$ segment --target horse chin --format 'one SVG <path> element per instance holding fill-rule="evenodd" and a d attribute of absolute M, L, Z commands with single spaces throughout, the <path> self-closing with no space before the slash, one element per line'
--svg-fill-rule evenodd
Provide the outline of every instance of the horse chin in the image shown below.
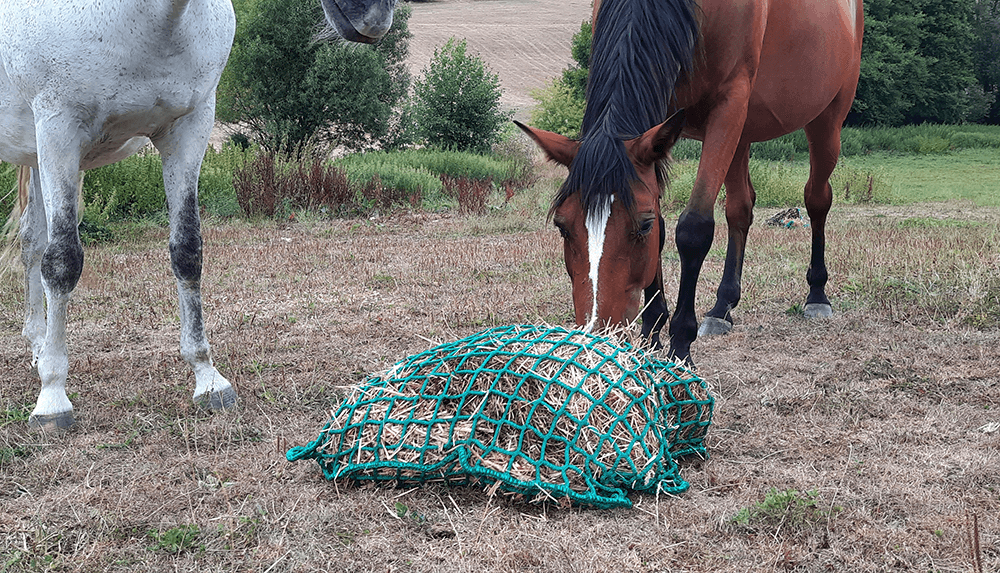
<path fill-rule="evenodd" d="M 372 44 L 378 41 L 388 30 L 391 20 L 391 12 L 389 20 L 389 25 L 366 28 L 366 31 L 372 30 L 375 34 L 369 35 L 358 30 L 351 18 L 347 16 L 339 4 L 340 0 L 320 0 L 328 23 L 338 36 L 347 41 L 357 43 Z"/>

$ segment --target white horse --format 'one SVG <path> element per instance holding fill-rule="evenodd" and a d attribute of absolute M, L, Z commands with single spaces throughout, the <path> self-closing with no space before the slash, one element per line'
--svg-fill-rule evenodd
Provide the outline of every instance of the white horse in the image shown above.
<path fill-rule="evenodd" d="M 200 289 L 202 246 L 197 196 L 198 176 L 214 121 L 215 91 L 231 47 L 236 23 L 230 0 L 0 0 L 0 160 L 31 167 L 27 204 L 19 223 L 26 280 L 26 315 L 23 334 L 31 344 L 33 360 L 41 380 L 41 390 L 28 424 L 33 427 L 66 428 L 74 424 L 73 407 L 65 392 L 69 361 L 65 327 L 68 300 L 82 273 L 83 251 L 78 232 L 78 194 L 83 171 L 125 159 L 151 141 L 161 154 L 170 223 L 169 252 L 178 287 L 181 323 L 180 354 L 193 368 L 196 380 L 194 402 L 214 410 L 235 406 L 236 394 L 230 383 L 213 365 L 204 327 Z M 395 0 L 321 0 L 329 24 L 345 39 L 372 43 L 389 31 Z"/>

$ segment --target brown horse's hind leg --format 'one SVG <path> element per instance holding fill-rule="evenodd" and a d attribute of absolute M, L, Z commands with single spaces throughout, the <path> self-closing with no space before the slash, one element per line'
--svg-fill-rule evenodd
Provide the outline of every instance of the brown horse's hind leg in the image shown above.
<path fill-rule="evenodd" d="M 726 213 L 729 235 L 724 271 L 717 293 L 717 303 L 705 316 L 698 332 L 698 336 L 722 335 L 729 332 L 734 324 L 730 311 L 738 305 L 741 295 L 741 280 L 748 232 L 753 220 L 753 209 L 756 197 L 749 175 L 748 163 L 749 159 L 749 142 L 741 142 L 735 154 L 725 180 L 726 192 Z"/>
<path fill-rule="evenodd" d="M 840 133 L 845 114 L 837 109 L 836 101 L 827 111 L 804 128 L 809 142 L 810 158 L 810 174 L 804 190 L 804 201 L 811 222 L 812 236 L 812 244 L 810 264 L 806 276 L 809 292 L 804 309 L 805 315 L 809 318 L 824 318 L 832 316 L 832 308 L 825 292 L 825 286 L 828 280 L 828 273 L 825 261 L 825 229 L 826 221 L 832 202 L 832 191 L 829 180 L 838 160 L 841 146 Z"/>

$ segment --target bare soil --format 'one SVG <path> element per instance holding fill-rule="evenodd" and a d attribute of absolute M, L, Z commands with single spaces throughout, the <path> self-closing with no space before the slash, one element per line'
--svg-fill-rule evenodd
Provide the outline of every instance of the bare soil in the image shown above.
<path fill-rule="evenodd" d="M 413 2 L 409 28 L 413 34 L 408 62 L 411 73 L 417 78 L 428 64 L 436 49 L 444 45 L 449 38 L 466 39 L 469 51 L 482 57 L 492 72 L 498 74 L 503 92 L 502 103 L 506 108 L 515 110 L 520 118 L 526 117 L 524 112 L 536 103 L 530 96 L 531 91 L 542 87 L 572 63 L 570 48 L 572 36 L 579 31 L 581 23 L 591 18 L 591 2 L 587 0 L 440 0 L 429 2 Z"/>

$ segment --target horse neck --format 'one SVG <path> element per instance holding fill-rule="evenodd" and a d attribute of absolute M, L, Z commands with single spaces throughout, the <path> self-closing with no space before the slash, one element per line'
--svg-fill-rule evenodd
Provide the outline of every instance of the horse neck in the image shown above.
<path fill-rule="evenodd" d="M 676 86 L 681 76 L 691 70 L 699 32 L 695 0 L 604 0 L 596 3 L 589 78 L 582 134 L 584 139 L 598 132 L 627 138 L 636 137 L 651 127 L 665 120 L 670 110 Z"/>
<path fill-rule="evenodd" d="M 586 212 L 603 209 L 613 195 L 618 196 L 626 208 L 631 210 L 634 200 L 632 188 L 638 180 L 638 174 L 628 155 L 623 140 L 637 137 L 650 128 L 666 120 L 677 82 L 693 65 L 695 46 L 699 33 L 694 0 L 602 0 L 595 8 L 596 18 L 593 35 L 586 107 L 581 134 L 581 144 L 565 182 L 553 203 L 556 207 L 577 191 Z"/>

